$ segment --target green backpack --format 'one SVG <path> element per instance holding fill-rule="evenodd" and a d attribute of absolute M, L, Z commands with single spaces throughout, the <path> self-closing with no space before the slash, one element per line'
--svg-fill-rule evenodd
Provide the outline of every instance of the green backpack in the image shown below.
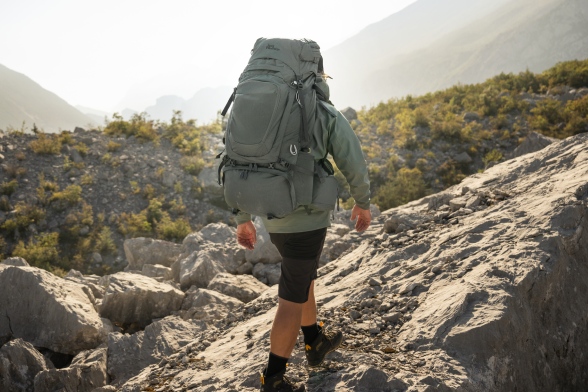
<path fill-rule="evenodd" d="M 317 184 L 326 183 L 325 178 L 333 173 L 326 158 L 316 163 L 311 150 L 311 130 L 315 123 L 318 100 L 328 101 L 325 90 L 317 87 L 323 81 L 318 71 L 322 64 L 320 48 L 314 41 L 306 40 L 274 39 L 261 38 L 256 41 L 248 64 L 239 78 L 239 82 L 221 114 L 225 116 L 232 102 L 233 108 L 229 117 L 224 138 L 226 153 L 219 166 L 219 184 L 223 186 L 226 203 L 236 212 L 240 211 L 270 219 L 284 217 L 300 206 L 310 209 L 333 209 L 337 196 L 336 182 L 333 177 L 328 183 L 335 184 L 335 190 L 327 191 L 335 197 L 323 194 L 317 197 Z"/>

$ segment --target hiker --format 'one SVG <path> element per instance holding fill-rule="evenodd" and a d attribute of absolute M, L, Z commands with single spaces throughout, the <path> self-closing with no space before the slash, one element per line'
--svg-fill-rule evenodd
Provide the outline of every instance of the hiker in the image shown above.
<path fill-rule="evenodd" d="M 279 303 L 270 334 L 270 350 L 268 362 L 261 376 L 261 391 L 305 391 L 304 385 L 296 385 L 285 377 L 286 365 L 295 345 L 300 328 L 304 335 L 306 357 L 309 366 L 320 366 L 326 355 L 339 347 L 343 338 L 342 332 L 317 322 L 317 311 L 314 293 L 314 284 L 327 229 L 338 195 L 332 167 L 326 156 L 330 154 L 348 182 L 355 204 L 350 215 L 358 232 L 366 230 L 371 223 L 369 182 L 367 167 L 358 138 L 343 115 L 332 106 L 319 47 L 313 40 L 259 39 L 255 44 L 250 61 L 223 114 L 234 99 L 235 103 L 228 123 L 226 136 L 227 156 L 219 169 L 219 176 L 222 168 L 226 202 L 236 210 L 237 242 L 251 251 L 256 243 L 256 230 L 251 220 L 252 214 L 260 216 L 273 244 L 278 248 L 282 259 L 278 291 Z M 269 158 L 263 165 L 264 153 L 255 158 L 250 145 L 239 141 L 253 142 L 255 130 L 244 129 L 246 122 L 261 122 L 264 116 L 273 118 L 271 111 L 280 105 L 280 96 L 296 93 L 291 106 L 302 114 L 288 116 L 288 124 L 292 123 L 292 130 L 282 130 L 277 124 L 275 133 L 284 132 L 282 144 L 275 147 L 281 154 L 279 159 Z M 288 86 L 268 104 L 253 107 L 253 101 L 266 99 L 271 90 L 267 84 L 270 80 L 279 85 L 285 79 L 294 91 L 287 90 Z M 291 188 L 280 189 L 283 173 L 291 174 L 296 203 L 289 199 Z M 268 175 L 279 166 L 285 171 L 272 178 L 276 185 L 266 185 Z M 266 127 L 256 123 L 257 128 L 265 131 Z M 285 113 L 291 110 L 285 102 Z M 276 72 L 280 72 L 280 79 L 276 78 Z M 251 151 L 248 157 L 243 151 Z"/>

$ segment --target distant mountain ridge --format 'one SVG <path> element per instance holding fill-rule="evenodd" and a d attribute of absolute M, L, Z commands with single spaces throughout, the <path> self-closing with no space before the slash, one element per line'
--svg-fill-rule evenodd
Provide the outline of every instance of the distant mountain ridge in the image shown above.
<path fill-rule="evenodd" d="M 72 130 L 77 126 L 84 127 L 93 121 L 55 94 L 45 89 L 25 75 L 12 70 L 0 64 L 0 129 L 6 130 L 10 127 L 20 129 L 24 121 L 26 127 L 30 129 L 35 125 L 47 132 L 55 132 L 61 130 Z"/>
<path fill-rule="evenodd" d="M 476 83 L 501 72 L 519 72 L 528 69 L 534 72 L 540 72 L 561 61 L 588 58 L 588 2 L 581 0 L 519 0 L 503 2 L 449 0 L 442 3 L 431 0 L 420 0 L 403 10 L 365 29 L 357 35 L 325 53 L 325 66 L 334 78 L 331 83 L 333 100 L 339 106 L 355 106 L 372 105 L 391 98 L 430 92 L 459 83 Z M 390 53 L 378 58 L 372 50 L 375 45 L 380 52 Z M 434 26 L 430 26 L 436 18 L 439 22 Z"/>

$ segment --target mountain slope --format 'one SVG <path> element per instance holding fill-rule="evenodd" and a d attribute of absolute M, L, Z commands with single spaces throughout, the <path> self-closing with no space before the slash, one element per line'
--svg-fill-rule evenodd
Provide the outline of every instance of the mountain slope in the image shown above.
<path fill-rule="evenodd" d="M 27 128 L 32 128 L 34 124 L 39 128 L 49 132 L 68 129 L 72 130 L 77 126 L 85 126 L 93 121 L 55 94 L 43 88 L 38 84 L 23 74 L 14 71 L 0 64 L 0 129 L 5 130 L 9 127 L 19 129 L 24 121 Z"/>
<path fill-rule="evenodd" d="M 401 30 L 402 38 L 412 46 L 410 51 L 395 43 L 394 36 L 388 35 L 390 41 L 381 43 L 381 49 L 395 54 L 381 57 L 385 60 L 371 60 L 370 54 L 346 42 L 339 46 L 348 50 L 345 54 L 333 53 L 336 63 L 346 62 L 347 69 L 355 68 L 355 73 L 342 68 L 341 75 L 337 74 L 338 66 L 334 63 L 332 87 L 334 101 L 341 106 L 351 105 L 358 106 L 371 104 L 394 97 L 424 93 L 449 86 L 458 82 L 467 83 L 479 82 L 500 72 L 520 72 L 527 68 L 538 73 L 560 61 L 588 58 L 588 3 L 581 0 L 543 0 L 532 2 L 525 0 L 515 0 L 492 8 L 485 2 L 476 2 L 469 7 L 486 6 L 477 12 L 457 14 L 459 24 L 450 19 L 453 30 L 449 28 L 433 30 L 425 24 L 432 23 L 431 15 L 437 14 L 439 20 L 446 20 L 446 12 L 432 7 L 420 10 L 421 18 L 408 14 L 409 8 L 381 22 L 400 26 L 398 20 L 409 17 L 415 26 Z M 418 37 L 413 36 L 418 27 L 428 32 L 429 41 L 424 45 L 419 45 Z M 366 67 L 355 59 L 367 59 L 374 65 Z M 359 34 L 369 34 L 368 28 Z M 456 5 L 456 2 L 448 2 L 447 6 Z M 383 41 L 386 37 L 379 38 L 371 37 Z"/>

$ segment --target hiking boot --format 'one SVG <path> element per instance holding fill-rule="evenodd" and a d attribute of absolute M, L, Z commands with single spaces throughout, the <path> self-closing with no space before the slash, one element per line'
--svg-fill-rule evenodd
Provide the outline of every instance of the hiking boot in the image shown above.
<path fill-rule="evenodd" d="M 308 365 L 312 367 L 321 365 L 323 362 L 326 355 L 331 352 L 336 350 L 340 345 L 342 341 L 343 335 L 341 331 L 326 330 L 322 329 L 317 337 L 312 344 L 305 344 L 305 351 Z"/>
<path fill-rule="evenodd" d="M 273 375 L 268 377 L 265 376 L 265 370 L 260 374 L 261 380 L 261 392 L 305 392 L 306 390 L 304 385 L 299 385 L 295 384 L 286 377 L 284 376 L 286 369 Z"/>

